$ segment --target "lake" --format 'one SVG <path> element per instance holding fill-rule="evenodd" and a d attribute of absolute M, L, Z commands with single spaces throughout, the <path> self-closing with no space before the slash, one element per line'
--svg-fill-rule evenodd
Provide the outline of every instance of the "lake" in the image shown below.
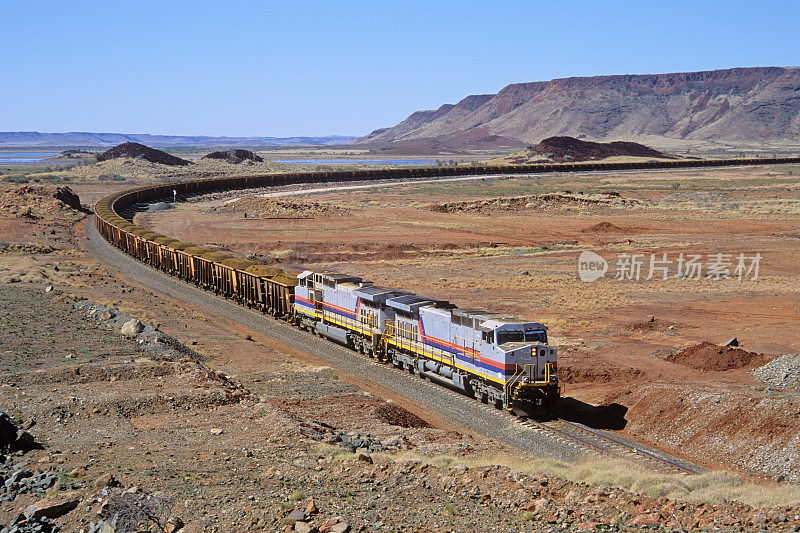
<path fill-rule="evenodd" d="M 0 152 L 0 164 L 19 163 L 29 163 L 42 161 L 43 159 L 54 156 L 59 154 L 61 152 Z"/>
<path fill-rule="evenodd" d="M 273 159 L 273 161 L 283 163 L 306 164 L 335 165 L 362 164 L 397 165 L 429 165 L 437 163 L 437 159 Z M 438 161 L 447 161 L 444 159 L 438 159 Z"/>

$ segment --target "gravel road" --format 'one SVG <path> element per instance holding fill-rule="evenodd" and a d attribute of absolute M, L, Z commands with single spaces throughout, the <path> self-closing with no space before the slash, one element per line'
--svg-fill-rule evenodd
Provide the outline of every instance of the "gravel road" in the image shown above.
<path fill-rule="evenodd" d="M 436 413 L 454 425 L 485 436 L 533 455 L 553 458 L 572 462 L 585 454 L 568 442 L 557 442 L 518 423 L 514 417 L 474 401 L 446 388 L 393 369 L 345 348 L 297 330 L 285 323 L 217 296 L 158 271 L 128 256 L 105 241 L 99 234 L 91 220 L 86 225 L 86 248 L 112 272 L 120 272 L 153 291 L 185 301 L 189 301 L 204 309 L 224 316 L 242 325 L 296 347 L 324 361 L 330 366 L 364 378 L 380 389 L 405 398 L 422 408 Z"/>

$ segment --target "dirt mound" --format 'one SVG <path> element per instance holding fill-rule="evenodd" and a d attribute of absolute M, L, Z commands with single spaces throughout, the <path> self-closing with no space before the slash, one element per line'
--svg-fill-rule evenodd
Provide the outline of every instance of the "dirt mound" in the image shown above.
<path fill-rule="evenodd" d="M 75 160 L 80 160 L 88 158 L 95 156 L 95 153 L 83 150 L 75 149 L 63 151 L 59 154 L 45 159 L 45 160 L 50 161 Z"/>
<path fill-rule="evenodd" d="M 79 197 L 68 187 L 23 186 L 13 189 L 9 189 L 0 193 L 0 213 L 20 218 L 39 219 L 79 219 L 86 215 L 81 205 Z"/>
<path fill-rule="evenodd" d="M 377 418 L 386 423 L 395 426 L 407 428 L 426 428 L 431 426 L 426 421 L 414 414 L 395 404 L 386 403 L 375 408 L 374 414 Z"/>
<path fill-rule="evenodd" d="M 722 347 L 709 342 L 703 342 L 697 345 L 689 347 L 675 354 L 669 355 L 665 360 L 702 370 L 722 371 L 740 368 L 760 366 L 773 359 L 773 356 L 751 352 L 735 347 Z"/>
<path fill-rule="evenodd" d="M 583 230 L 583 232 L 600 232 L 615 233 L 624 231 L 621 228 L 610 222 L 604 221 L 591 226 Z"/>
<path fill-rule="evenodd" d="M 122 143 L 107 150 L 97 157 L 100 162 L 118 158 L 128 158 L 139 159 L 150 162 L 171 166 L 185 166 L 190 164 L 190 162 L 160 150 L 154 149 L 138 143 L 130 142 Z"/>
<path fill-rule="evenodd" d="M 238 164 L 248 161 L 253 162 L 263 162 L 265 160 L 251 151 L 242 149 L 231 149 L 226 151 L 215 151 L 210 153 L 203 157 L 203 159 L 214 159 L 223 160 L 229 163 Z"/>
<path fill-rule="evenodd" d="M 514 197 L 494 198 L 482 200 L 431 204 L 426 208 L 435 212 L 473 212 L 484 213 L 502 211 L 515 211 L 548 209 L 573 206 L 605 206 L 632 205 L 639 202 L 635 200 L 604 194 L 597 195 L 567 192 L 563 193 L 552 193 Z"/>
<path fill-rule="evenodd" d="M 212 208 L 212 211 L 228 213 L 243 213 L 248 218 L 312 218 L 322 215 L 341 214 L 347 212 L 347 210 L 331 204 L 298 200 L 266 198 L 253 195 L 248 195 L 235 202 L 218 207 Z"/>
<path fill-rule="evenodd" d="M 608 143 L 586 141 L 567 136 L 556 136 L 544 139 L 538 144 L 529 148 L 529 152 L 546 157 L 551 160 L 560 162 L 573 161 L 597 160 L 615 156 L 622 156 L 664 158 L 670 157 L 661 152 L 635 142 L 615 141 Z"/>

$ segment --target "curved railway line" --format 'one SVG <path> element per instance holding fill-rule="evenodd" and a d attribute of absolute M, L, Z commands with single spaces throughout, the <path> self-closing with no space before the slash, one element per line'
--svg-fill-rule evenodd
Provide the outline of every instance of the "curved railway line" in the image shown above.
<path fill-rule="evenodd" d="M 441 167 L 356 171 L 292 173 L 214 178 L 135 188 L 117 193 L 100 200 L 95 207 L 95 226 L 99 235 L 138 262 L 120 253 L 116 257 L 96 239 L 90 240 L 90 248 L 109 263 L 150 285 L 152 289 L 200 304 L 209 309 L 219 308 L 224 301 L 205 292 L 179 282 L 177 278 L 276 318 L 286 318 L 291 312 L 291 295 L 298 278 L 277 268 L 263 266 L 154 233 L 131 223 L 137 206 L 179 196 L 185 197 L 229 190 L 316 183 L 422 179 L 439 177 L 507 175 L 555 172 L 618 171 L 800 163 L 800 158 L 772 158 L 766 159 L 664 161 L 660 162 L 622 163 L 551 164 L 498 167 Z M 684 461 L 567 420 L 544 422 L 516 418 L 508 412 L 495 410 L 454 391 L 405 375 L 399 379 L 383 365 L 346 349 L 293 329 L 288 324 L 275 321 L 255 320 L 260 314 L 229 303 L 225 307 L 225 313 L 240 322 L 275 337 L 295 344 L 333 365 L 361 375 L 451 419 L 458 424 L 531 453 L 569 460 L 589 454 L 597 454 L 632 461 L 656 472 L 695 474 L 704 470 Z M 154 278 L 145 264 L 161 272 Z M 566 451 L 555 442 L 572 449 Z"/>

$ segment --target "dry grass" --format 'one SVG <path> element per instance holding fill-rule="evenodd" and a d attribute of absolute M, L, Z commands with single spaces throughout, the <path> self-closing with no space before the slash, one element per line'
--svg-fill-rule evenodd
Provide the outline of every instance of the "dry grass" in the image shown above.
<path fill-rule="evenodd" d="M 523 460 L 516 456 L 502 455 L 489 458 L 470 458 L 447 456 L 426 457 L 412 452 L 405 452 L 397 456 L 394 460 L 416 460 L 442 468 L 449 468 L 461 464 L 471 468 L 499 465 L 527 474 L 542 474 L 578 483 L 587 483 L 597 486 L 614 486 L 636 493 L 691 502 L 708 502 L 718 504 L 728 501 L 736 501 L 755 507 L 780 507 L 800 502 L 800 487 L 787 484 L 777 484 L 763 485 L 750 482 L 731 472 L 715 471 L 700 475 L 668 474 L 657 474 L 629 462 L 595 459 L 573 464 L 550 459 L 538 458 L 531 461 Z"/>

